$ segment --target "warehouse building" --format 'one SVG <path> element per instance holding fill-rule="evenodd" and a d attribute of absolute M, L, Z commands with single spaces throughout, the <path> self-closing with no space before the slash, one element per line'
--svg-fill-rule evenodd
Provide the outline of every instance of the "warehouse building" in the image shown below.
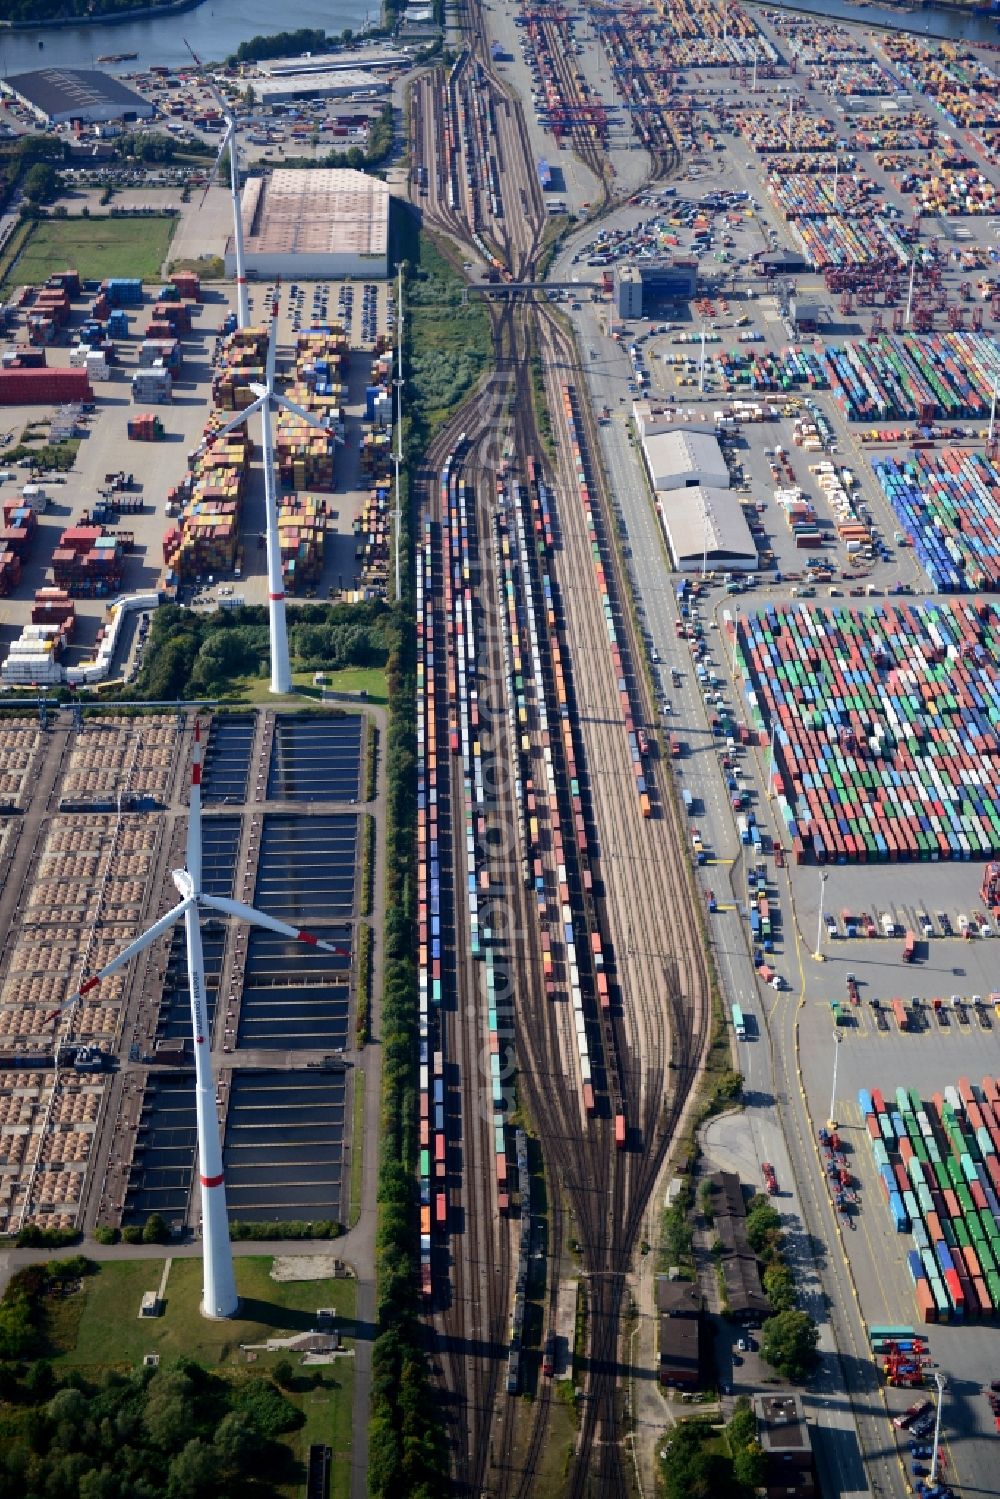
<path fill-rule="evenodd" d="M 642 446 L 653 488 L 657 491 L 699 486 L 726 489 L 730 483 L 729 470 L 717 438 L 711 432 L 674 429 L 657 432 L 645 431 L 642 435 Z"/>
<path fill-rule="evenodd" d="M 731 1316 L 737 1321 L 756 1326 L 771 1313 L 771 1305 L 761 1285 L 758 1261 L 747 1240 L 744 1198 L 739 1177 L 733 1173 L 718 1171 L 709 1178 L 713 1193 L 713 1210 L 715 1231 L 722 1247 L 720 1262 Z"/>
<path fill-rule="evenodd" d="M 736 571 L 754 571 L 759 563 L 754 540 L 737 494 L 731 490 L 699 486 L 662 491 L 657 494 L 657 504 L 675 569 L 682 572 L 709 570 Z"/>
<path fill-rule="evenodd" d="M 242 192 L 242 210 L 247 274 L 266 279 L 374 279 L 387 277 L 390 191 L 383 181 L 353 169 L 304 170 L 280 169 L 265 177 L 249 178 Z M 226 276 L 235 274 L 235 255 L 230 241 L 226 254 Z"/>
<path fill-rule="evenodd" d="M 702 1295 L 692 1283 L 658 1275 L 656 1285 L 656 1300 L 659 1317 L 659 1380 L 661 1384 L 695 1390 L 701 1384 L 706 1361 L 706 1342 Z"/>
<path fill-rule="evenodd" d="M 116 78 L 102 72 L 57 68 L 50 68 L 14 75 L 0 82 L 0 91 L 7 96 L 12 96 L 31 111 L 44 123 L 51 126 L 77 121 L 96 124 L 117 121 L 132 122 L 154 118 L 156 107 Z"/>
<path fill-rule="evenodd" d="M 262 78 L 254 83 L 254 91 L 260 104 L 265 107 L 311 98 L 349 99 L 353 98 L 372 99 L 388 94 L 391 89 L 391 82 L 377 78 L 373 73 L 357 70 L 306 71 L 286 73 L 270 78 Z"/>
<path fill-rule="evenodd" d="M 410 60 L 403 52 L 383 47 L 370 47 L 320 54 L 303 54 L 297 57 L 262 60 L 257 65 L 259 73 L 263 76 L 276 78 L 288 74 L 323 73 L 329 72 L 386 69 L 397 69 L 409 66 Z"/>

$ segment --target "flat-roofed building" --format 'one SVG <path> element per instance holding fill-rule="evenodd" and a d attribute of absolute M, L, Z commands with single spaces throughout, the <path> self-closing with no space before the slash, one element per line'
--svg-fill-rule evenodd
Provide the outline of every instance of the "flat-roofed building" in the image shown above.
<path fill-rule="evenodd" d="M 753 1409 L 757 1422 L 758 1438 L 766 1459 L 766 1488 L 768 1499 L 812 1499 L 816 1493 L 811 1439 L 801 1398 L 796 1394 L 754 1396 Z"/>
<path fill-rule="evenodd" d="M 81 70 L 53 67 L 9 76 L 0 82 L 0 93 L 14 97 L 48 125 L 56 125 L 78 120 L 84 123 L 105 123 L 118 120 L 135 121 L 152 118 L 156 112 L 155 106 L 115 77 L 97 70 Z"/>
<path fill-rule="evenodd" d="M 306 279 L 384 279 L 388 272 L 389 188 L 379 179 L 354 169 L 277 170 L 268 176 L 250 178 L 245 184 L 241 200 L 247 273 L 261 278 Z M 226 254 L 226 273 L 231 276 L 235 271 L 235 256 L 230 242 Z"/>

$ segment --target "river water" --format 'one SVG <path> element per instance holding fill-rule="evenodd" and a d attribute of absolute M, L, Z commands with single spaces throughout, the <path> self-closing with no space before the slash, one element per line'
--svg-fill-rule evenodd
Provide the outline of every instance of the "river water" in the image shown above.
<path fill-rule="evenodd" d="M 236 50 L 240 42 L 253 36 L 301 28 L 322 28 L 333 35 L 350 26 L 356 31 L 379 20 L 378 0 L 299 0 L 291 12 L 271 0 L 205 0 L 193 9 L 179 14 L 115 25 L 93 25 L 8 32 L 0 30 L 0 74 L 6 76 L 46 66 L 93 67 L 98 55 L 138 52 L 138 58 L 112 67 L 115 72 L 140 71 L 154 64 L 176 66 L 191 62 L 184 41 L 185 37 L 203 61 L 220 61 Z"/>
<path fill-rule="evenodd" d="M 176 15 L 118 25 L 100 25 L 7 32 L 0 29 L 0 73 L 4 76 L 45 66 L 95 66 L 98 55 L 137 52 L 138 58 L 113 67 L 120 72 L 143 70 L 152 64 L 183 65 L 189 61 L 185 38 L 204 61 L 220 61 L 250 36 L 303 27 L 322 28 L 334 34 L 349 26 L 359 32 L 367 22 L 375 24 L 379 17 L 379 0 L 300 0 L 292 12 L 283 12 L 270 0 L 204 0 L 192 10 Z M 859 8 L 841 0 L 789 0 L 788 8 L 867 25 L 889 26 L 924 36 L 1000 43 L 1000 24 L 997 17 L 963 14 L 940 10 L 903 11 L 875 5 Z M 784 0 L 769 0 L 761 8 L 785 8 Z"/>
<path fill-rule="evenodd" d="M 932 38 L 964 38 L 970 41 L 1000 43 L 1000 20 L 997 16 L 979 15 L 934 9 L 917 9 L 906 11 L 890 6 L 881 7 L 874 5 L 859 7 L 840 0 L 768 0 L 762 5 L 751 9 L 790 9 L 863 25 L 893 28 Z"/>

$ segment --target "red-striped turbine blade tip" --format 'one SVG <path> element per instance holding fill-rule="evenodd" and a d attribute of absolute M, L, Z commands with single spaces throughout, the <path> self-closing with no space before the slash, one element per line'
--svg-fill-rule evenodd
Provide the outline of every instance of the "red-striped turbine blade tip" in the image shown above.
<path fill-rule="evenodd" d="M 318 945 L 318 938 L 314 935 L 303 930 L 297 930 L 297 939 L 309 945 Z"/>

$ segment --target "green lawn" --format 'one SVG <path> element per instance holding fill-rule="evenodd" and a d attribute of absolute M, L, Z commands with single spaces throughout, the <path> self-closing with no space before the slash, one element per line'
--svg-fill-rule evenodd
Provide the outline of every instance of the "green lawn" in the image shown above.
<path fill-rule="evenodd" d="M 157 1352 L 166 1360 L 184 1353 L 238 1381 L 242 1371 L 265 1373 L 285 1356 L 297 1363 L 295 1354 L 261 1352 L 250 1365 L 240 1354 L 240 1343 L 254 1343 L 312 1327 L 316 1308 L 331 1305 L 348 1321 L 342 1330 L 347 1337 L 353 1330 L 357 1285 L 352 1279 L 278 1283 L 270 1278 L 271 1257 L 253 1256 L 235 1259 L 237 1285 L 242 1299 L 240 1319 L 212 1323 L 199 1314 L 203 1266 L 198 1258 L 174 1259 L 170 1272 L 163 1317 L 140 1322 L 137 1315 L 142 1293 L 159 1287 L 164 1261 L 159 1259 L 107 1261 L 96 1275 L 85 1280 L 81 1291 L 50 1308 L 49 1331 L 53 1343 L 64 1350 L 52 1359 L 61 1375 L 76 1367 L 93 1376 L 106 1365 L 137 1364 L 146 1353 Z M 355 1361 L 349 1354 L 330 1365 L 298 1370 L 293 1387 L 284 1393 L 305 1415 L 305 1425 L 281 1439 L 305 1468 L 310 1444 L 323 1441 L 333 1448 L 332 1499 L 349 1499 Z M 288 1499 L 299 1499 L 301 1489 L 287 1488 Z"/>
<path fill-rule="evenodd" d="M 85 279 L 102 279 L 115 276 L 138 277 L 148 281 L 158 280 L 177 221 L 175 217 L 114 218 L 97 216 L 89 218 L 48 219 L 37 223 L 28 238 L 24 250 L 1 290 L 5 294 L 10 286 L 42 283 L 54 272 L 72 266 Z"/>
<path fill-rule="evenodd" d="M 146 1352 L 159 1352 L 165 1359 L 185 1353 L 212 1367 L 240 1361 L 239 1345 L 311 1328 L 316 1307 L 333 1306 L 347 1318 L 355 1315 L 355 1281 L 275 1282 L 270 1277 L 271 1257 L 243 1256 L 235 1258 L 237 1286 L 242 1300 L 240 1317 L 222 1322 L 209 1321 L 199 1314 L 203 1271 L 200 1258 L 174 1259 L 168 1281 L 164 1316 L 139 1322 L 138 1311 L 143 1291 L 158 1289 L 163 1267 L 163 1260 L 120 1260 L 104 1262 L 98 1274 L 84 1282 L 84 1305 L 74 1344 L 55 1359 L 57 1365 L 89 1366 L 139 1362 Z M 266 1364 L 281 1356 L 264 1354 L 261 1361 Z"/>
<path fill-rule="evenodd" d="M 331 690 L 353 693 L 363 690 L 367 691 L 367 702 L 384 707 L 388 702 L 385 669 L 348 669 L 326 672 L 325 686 Z M 255 703 L 275 703 L 269 685 L 269 674 L 255 678 L 243 677 L 231 679 L 230 690 L 232 699 Z M 321 688 L 314 685 L 312 672 L 293 671 L 293 681 L 300 708 L 313 710 L 321 699 Z M 289 711 L 297 705 L 290 699 L 281 702 L 281 712 Z M 350 709 L 350 702 L 329 704 Z"/>

